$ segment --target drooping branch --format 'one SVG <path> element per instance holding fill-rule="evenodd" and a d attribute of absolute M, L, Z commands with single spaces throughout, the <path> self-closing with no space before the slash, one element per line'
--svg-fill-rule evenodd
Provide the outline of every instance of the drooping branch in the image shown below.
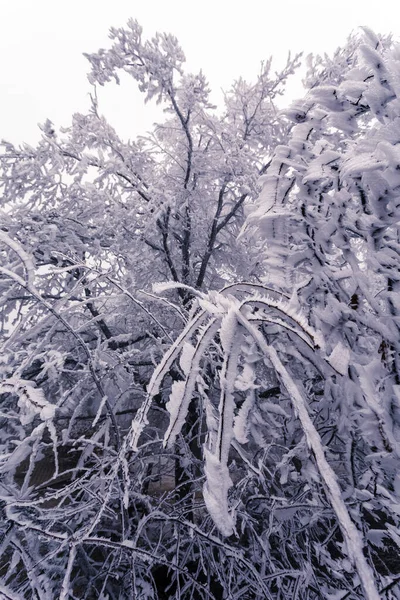
<path fill-rule="evenodd" d="M 363 553 L 363 541 L 360 533 L 351 519 L 343 498 L 336 476 L 326 458 L 321 439 L 310 417 L 304 398 L 290 374 L 281 361 L 276 351 L 272 346 L 268 345 L 260 331 L 249 322 L 242 314 L 237 312 L 238 320 L 252 336 L 261 350 L 270 361 L 292 401 L 296 412 L 300 420 L 308 444 L 314 455 L 318 469 L 329 499 L 337 517 L 346 544 L 349 557 L 357 570 L 366 600 L 379 600 L 380 596 L 376 588 L 372 571 Z"/>

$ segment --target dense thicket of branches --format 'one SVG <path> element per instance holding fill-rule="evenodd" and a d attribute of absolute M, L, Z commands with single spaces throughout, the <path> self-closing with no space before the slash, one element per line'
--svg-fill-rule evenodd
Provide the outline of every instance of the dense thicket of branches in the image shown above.
<path fill-rule="evenodd" d="M 272 73 L 270 61 L 263 64 L 256 82 L 235 81 L 220 112 L 210 105 L 206 78 L 183 71 L 184 56 L 175 38 L 165 34 L 143 42 L 141 27 L 132 20 L 125 29 L 111 29 L 111 48 L 88 56 L 91 65 L 90 82 L 103 85 L 124 71 L 134 78 L 145 98 L 163 103 L 167 118 L 146 137 L 125 143 L 101 116 L 94 92 L 90 113 L 74 115 L 71 127 L 58 133 L 48 121 L 37 148 L 3 143 L 0 155 L 0 235 L 1 377 L 0 592 L 5 598 L 48 599 L 197 598 L 201 599 L 400 598 L 399 524 L 400 382 L 399 362 L 400 52 L 391 41 L 366 31 L 330 57 L 312 59 L 306 79 L 307 96 L 280 113 L 274 103 L 300 58 L 289 59 L 281 73 Z"/>

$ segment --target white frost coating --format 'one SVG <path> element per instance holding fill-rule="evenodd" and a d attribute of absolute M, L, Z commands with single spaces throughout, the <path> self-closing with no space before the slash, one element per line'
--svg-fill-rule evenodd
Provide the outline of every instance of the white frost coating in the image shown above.
<path fill-rule="evenodd" d="M 28 255 L 20 244 L 14 240 L 9 237 L 4 231 L 0 230 L 0 241 L 7 245 L 9 247 L 16 252 L 20 259 L 23 263 L 25 268 L 26 274 L 26 281 L 29 285 L 33 287 L 34 281 L 34 265 L 31 256 Z"/>
<path fill-rule="evenodd" d="M 73 544 L 70 549 L 68 562 L 66 571 L 64 577 L 60 594 L 59 600 L 67 600 L 70 595 L 70 586 L 71 586 L 70 582 L 73 565 L 76 557 L 76 546 L 77 545 Z"/>
<path fill-rule="evenodd" d="M 152 403 L 153 398 L 158 392 L 163 379 L 172 363 L 178 355 L 182 347 L 182 343 L 190 338 L 206 318 L 205 312 L 201 312 L 188 324 L 162 359 L 158 366 L 154 371 L 149 383 L 147 390 L 147 395 L 131 424 L 130 439 L 131 446 L 134 451 L 137 451 L 139 439 L 142 432 L 147 423 L 147 415 Z"/>
<path fill-rule="evenodd" d="M 102 413 L 103 409 L 106 404 L 107 400 L 107 397 L 108 396 L 104 395 L 101 400 L 100 404 L 95 417 L 92 423 L 92 427 L 95 427 Z"/>
<path fill-rule="evenodd" d="M 349 557 L 357 570 L 366 600 L 380 600 L 380 596 L 376 588 L 373 574 L 363 553 L 363 541 L 359 531 L 351 519 L 342 497 L 341 491 L 334 472 L 326 459 L 321 439 L 309 415 L 306 402 L 291 376 L 280 360 L 276 351 L 273 347 L 268 345 L 260 331 L 241 315 L 238 315 L 240 322 L 254 338 L 262 352 L 268 357 L 291 398 L 294 407 L 300 420 L 308 445 L 313 452 L 318 470 L 324 484 L 328 497 L 337 517 L 346 544 Z"/>
<path fill-rule="evenodd" d="M 275 203 L 276 176 L 267 175 L 260 178 L 259 183 L 263 183 L 263 186 L 257 200 L 257 204 L 260 205 L 261 203 L 263 210 L 261 214 L 268 212 L 272 209 Z M 250 212 L 249 219 L 250 221 L 255 219 L 253 218 Z M 273 190 L 271 194 L 271 183 L 273 184 L 272 186 Z"/>
<path fill-rule="evenodd" d="M 336 98 L 336 87 L 329 85 L 320 85 L 310 91 L 310 95 L 312 98 L 325 106 L 325 103 L 331 104 L 332 98 Z M 336 104 L 335 107 L 336 109 Z"/>
<path fill-rule="evenodd" d="M 379 433 L 382 439 L 384 446 L 400 456 L 400 445 L 393 435 L 391 420 L 384 406 L 377 400 L 376 387 L 374 383 L 374 371 L 380 369 L 380 360 L 375 360 L 365 366 L 359 365 L 355 365 L 359 378 L 360 386 L 364 396 L 366 403 L 374 415 L 377 420 Z"/>
<path fill-rule="evenodd" d="M 260 306 L 258 308 L 264 308 L 262 305 L 268 308 L 273 308 L 280 312 L 283 316 L 288 317 L 296 323 L 296 325 L 300 327 L 309 338 L 313 345 L 316 345 L 323 349 L 324 345 L 324 341 L 322 335 L 310 326 L 304 314 L 289 302 L 283 302 L 279 300 L 276 300 L 270 297 L 256 296 L 250 300 Z M 301 335 L 299 331 L 294 333 Z M 242 304 L 245 304 L 249 301 L 246 301 Z"/>
<path fill-rule="evenodd" d="M 52 404 L 48 404 L 41 410 L 40 414 L 40 418 L 44 421 L 51 420 L 53 419 L 55 415 L 55 411 L 56 407 Z"/>
<path fill-rule="evenodd" d="M 207 347 L 211 340 L 217 332 L 219 323 L 212 319 L 204 330 L 200 331 L 199 335 L 199 339 L 195 349 L 188 376 L 186 380 L 181 382 L 175 382 L 178 384 L 182 384 L 172 389 L 170 401 L 166 404 L 171 416 L 169 426 L 164 437 L 164 446 L 169 447 L 173 444 L 177 436 L 180 432 L 186 418 L 192 396 L 198 377 L 199 368 L 200 362 Z"/>
<path fill-rule="evenodd" d="M 11 454 L 7 455 L 3 454 L 1 458 L 4 462 L 0 467 L 0 473 L 4 473 L 10 471 L 18 466 L 22 462 L 31 454 L 32 450 L 28 443 L 24 439 L 24 442 L 21 442 L 14 450 Z"/>
<path fill-rule="evenodd" d="M 241 407 L 236 417 L 235 417 L 233 430 L 234 436 L 239 443 L 244 444 L 248 443 L 249 420 L 249 416 L 255 402 L 255 394 L 254 389 L 250 389 L 248 393 L 245 401 Z"/>
<path fill-rule="evenodd" d="M 8 472 L 16 467 L 29 456 L 32 452 L 31 442 L 35 442 L 38 438 L 42 436 L 47 424 L 43 422 L 35 428 L 30 435 L 26 437 L 23 441 L 19 442 L 17 446 L 12 453 L 0 456 L 3 463 L 0 467 L 0 473 Z"/>
<path fill-rule="evenodd" d="M 400 385 L 393 385 L 393 391 L 395 395 L 397 402 L 400 408 Z"/>
<path fill-rule="evenodd" d="M 216 444 L 215 453 L 218 458 L 222 463 L 226 464 L 228 460 L 230 446 L 233 435 L 233 421 L 235 404 L 234 393 L 234 389 L 237 370 L 237 366 L 242 337 L 241 332 L 237 333 L 237 319 L 235 315 L 235 322 L 234 329 L 232 326 L 230 345 L 229 349 L 225 351 L 224 361 L 220 376 L 221 386 L 221 390 L 219 406 L 219 424 Z"/>
<path fill-rule="evenodd" d="M 194 295 L 198 297 L 204 297 L 204 295 L 196 289 L 182 283 L 170 282 L 159 282 L 152 285 L 153 292 L 158 294 L 167 291 L 174 289 L 185 289 L 189 291 Z"/>
<path fill-rule="evenodd" d="M 264 411 L 286 418 L 290 418 L 290 415 L 278 404 L 266 401 L 263 401 L 261 407 Z"/>
<path fill-rule="evenodd" d="M 336 163 L 340 157 L 339 153 L 331 150 L 327 150 L 323 153 L 310 162 L 309 169 L 308 167 L 307 172 L 303 178 L 303 183 L 310 181 L 315 181 L 325 177 L 330 174 L 330 166 Z"/>
<path fill-rule="evenodd" d="M 237 309 L 233 308 L 228 311 L 226 315 L 222 320 L 220 330 L 220 336 L 222 348 L 225 353 L 229 353 L 234 339 L 237 323 L 236 310 Z"/>
<path fill-rule="evenodd" d="M 336 371 L 342 375 L 346 375 L 348 371 L 349 364 L 350 358 L 350 353 L 349 349 L 344 346 L 341 342 L 338 342 L 334 348 L 327 361 Z"/>
<path fill-rule="evenodd" d="M 0 597 L 3 597 L 9 600 L 21 600 L 21 596 L 19 594 L 17 595 L 13 593 L 10 589 L 0 584 Z"/>
<path fill-rule="evenodd" d="M 260 387 L 254 383 L 255 377 L 255 372 L 253 364 L 249 362 L 246 362 L 243 367 L 242 371 L 239 376 L 237 376 L 235 383 L 235 388 L 240 391 L 246 391 Z M 253 358 L 251 354 L 246 357 L 251 360 Z M 257 354 L 255 357 L 256 361 L 260 360 Z"/>
<path fill-rule="evenodd" d="M 231 536 L 234 532 L 234 520 L 228 509 L 228 490 L 233 486 L 227 465 L 223 464 L 212 454 L 206 449 L 204 449 L 206 482 L 203 488 L 203 496 L 207 509 L 219 531 L 225 536 Z"/>
<path fill-rule="evenodd" d="M 138 451 L 138 444 L 140 436 L 144 428 L 148 423 L 147 417 L 147 413 L 148 409 L 147 408 L 146 415 L 143 414 L 144 411 L 142 411 L 141 418 L 140 420 L 136 418 L 132 420 L 129 439 L 130 445 L 133 451 L 136 452 Z M 146 405 L 143 403 L 142 408 Z"/>
<path fill-rule="evenodd" d="M 192 365 L 192 361 L 195 351 L 194 346 L 188 342 L 184 342 L 182 351 L 179 363 L 181 368 L 183 372 L 186 376 L 190 373 L 190 370 Z"/>
<path fill-rule="evenodd" d="M 282 208 L 272 210 L 258 217 L 257 224 L 263 231 L 267 231 L 272 233 L 272 237 L 281 240 L 281 237 L 277 235 L 278 231 L 278 224 L 282 225 L 283 229 L 286 226 L 284 222 L 288 219 L 293 218 L 293 213 L 292 213 Z"/>
<path fill-rule="evenodd" d="M 367 171 L 374 171 L 386 166 L 386 162 L 378 162 L 372 154 L 368 153 L 360 153 L 354 157 L 347 159 L 343 162 L 341 170 L 341 174 L 343 178 L 360 175 L 364 174 Z"/>
<path fill-rule="evenodd" d="M 56 407 L 47 401 L 41 388 L 36 388 L 32 382 L 16 378 L 10 378 L 0 383 L 0 393 L 10 393 L 18 395 L 18 405 L 20 409 L 20 413 L 19 417 L 22 425 L 30 424 L 38 414 L 43 421 L 54 418 Z"/>
<path fill-rule="evenodd" d="M 400 164 L 400 149 L 392 144 L 385 140 L 381 140 L 377 145 L 376 150 L 383 154 L 388 163 L 390 167 L 396 169 L 398 164 Z"/>
<path fill-rule="evenodd" d="M 198 300 L 198 301 L 201 308 L 210 314 L 213 315 L 222 317 L 225 312 L 226 312 L 224 308 L 220 306 L 216 305 L 211 301 L 210 300 L 205 298 L 202 298 Z"/>
<path fill-rule="evenodd" d="M 246 398 L 237 415 L 234 420 L 233 432 L 234 436 L 239 443 L 244 444 L 248 442 L 249 416 L 255 402 L 255 394 L 254 390 L 259 387 L 259 386 L 254 383 L 255 379 L 255 370 L 252 363 L 246 362 L 244 365 L 242 372 L 236 379 L 235 384 L 235 388 L 241 391 L 247 391 Z"/>
<path fill-rule="evenodd" d="M 371 47 L 376 48 L 381 44 L 379 37 L 375 34 L 373 30 L 366 26 L 360 26 L 360 29 L 364 31 L 365 40 Z"/>
<path fill-rule="evenodd" d="M 176 422 L 176 426 L 180 431 L 182 427 L 186 413 L 179 419 L 179 412 L 181 405 L 182 401 L 184 397 L 186 385 L 186 381 L 178 381 L 173 383 L 169 400 L 166 404 L 166 408 L 170 414 L 170 421 Z"/>
<path fill-rule="evenodd" d="M 344 80 L 340 85 L 340 89 L 342 93 L 353 98 L 358 98 L 368 87 L 367 83 L 362 80 Z"/>
<path fill-rule="evenodd" d="M 203 400 L 205 408 L 207 429 L 210 434 L 216 434 L 218 427 L 218 423 L 215 409 L 211 403 L 207 395 L 203 395 Z"/>
<path fill-rule="evenodd" d="M 205 467 L 206 483 L 204 487 L 204 499 L 208 510 L 214 522 L 222 534 L 228 536 L 234 532 L 234 523 L 233 518 L 229 511 L 228 500 L 228 490 L 232 485 L 227 464 L 233 435 L 233 422 L 235 402 L 234 395 L 234 389 L 238 358 L 241 346 L 242 334 L 237 331 L 237 324 L 236 309 L 231 309 L 225 318 L 224 361 L 220 375 L 221 389 L 219 407 L 218 432 L 210 431 L 208 441 L 209 449 L 205 449 Z"/>
<path fill-rule="evenodd" d="M 358 52 L 360 57 L 368 68 L 372 68 L 375 72 L 376 76 L 380 78 L 386 73 L 386 69 L 380 53 L 374 48 L 369 45 L 361 44 L 358 49 Z"/>

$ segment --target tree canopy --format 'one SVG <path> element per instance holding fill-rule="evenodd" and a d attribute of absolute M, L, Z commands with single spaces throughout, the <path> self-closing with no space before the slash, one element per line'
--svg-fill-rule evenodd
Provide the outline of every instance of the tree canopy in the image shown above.
<path fill-rule="evenodd" d="M 290 56 L 281 72 L 273 72 L 271 59 L 262 64 L 256 82 L 235 81 L 219 109 L 211 105 L 206 76 L 184 71 L 184 54 L 175 37 L 161 33 L 146 41 L 138 22 L 131 20 L 125 28 L 110 30 L 111 47 L 88 56 L 93 93 L 89 114 L 74 114 L 71 126 L 58 132 L 48 120 L 36 148 L 3 141 L 0 156 L 0 304 L 1 308 L 0 403 L 1 434 L 0 485 L 0 592 L 5 598 L 48 599 L 229 599 L 400 599 L 399 525 L 400 463 L 399 261 L 400 157 L 400 46 L 365 29 L 331 57 L 312 57 L 308 62 L 304 97 L 282 111 L 275 103 L 301 59 Z M 95 87 L 120 78 L 122 72 L 134 78 L 146 102 L 157 101 L 165 108 L 165 119 L 146 136 L 123 141 L 101 114 Z"/>

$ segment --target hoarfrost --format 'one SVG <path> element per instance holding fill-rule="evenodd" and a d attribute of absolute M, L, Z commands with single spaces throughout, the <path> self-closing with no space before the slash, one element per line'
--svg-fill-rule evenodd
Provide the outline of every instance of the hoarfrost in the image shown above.
<path fill-rule="evenodd" d="M 203 488 L 203 495 L 206 506 L 215 524 L 221 533 L 225 536 L 231 536 L 234 532 L 234 520 L 228 506 L 228 491 L 233 484 L 229 474 L 229 470 L 227 465 L 223 464 L 211 453 L 206 449 L 204 450 L 205 462 L 205 468 L 206 482 Z"/>
<path fill-rule="evenodd" d="M 255 401 L 255 395 L 254 390 L 250 390 L 248 393 L 245 401 L 241 407 L 234 421 L 234 425 L 233 429 L 234 435 L 237 441 L 242 444 L 246 444 L 248 441 L 249 423 L 249 419 L 250 413 L 254 405 Z"/>
<path fill-rule="evenodd" d="M 186 377 L 189 373 L 192 365 L 192 361 L 195 351 L 194 346 L 188 342 L 184 342 L 181 355 L 180 354 L 180 359 L 179 363 L 181 368 Z"/>
<path fill-rule="evenodd" d="M 349 349 L 344 346 L 341 342 L 338 342 L 331 353 L 328 359 L 329 364 L 339 373 L 343 375 L 347 374 L 349 365 L 350 357 L 350 353 Z"/>

